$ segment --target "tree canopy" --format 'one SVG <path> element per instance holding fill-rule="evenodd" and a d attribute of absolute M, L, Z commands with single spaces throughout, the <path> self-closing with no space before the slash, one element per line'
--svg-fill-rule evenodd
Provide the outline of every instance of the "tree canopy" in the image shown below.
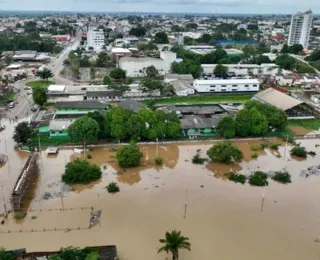
<path fill-rule="evenodd" d="M 186 249 L 190 251 L 191 249 L 191 245 L 189 241 L 189 238 L 187 237 L 182 236 L 180 231 L 173 230 L 173 231 L 165 233 L 165 237 L 164 239 L 160 239 L 159 242 L 164 245 L 163 246 L 159 248 L 158 253 L 163 252 L 169 253 L 170 252 L 172 254 L 173 260 L 178 260 L 179 256 L 179 250 L 182 249 Z"/>
<path fill-rule="evenodd" d="M 230 115 L 225 115 L 219 122 L 217 128 L 217 134 L 225 138 L 231 138 L 235 137 L 236 131 L 236 122 L 234 118 Z"/>
<path fill-rule="evenodd" d="M 147 77 L 154 78 L 158 75 L 158 71 L 154 65 L 150 65 L 152 66 L 148 66 L 145 70 L 145 74 L 146 72 Z"/>
<path fill-rule="evenodd" d="M 87 160 L 82 160 L 78 158 L 74 160 L 69 162 L 65 167 L 65 171 L 63 175 L 62 176 L 62 181 L 66 183 L 67 184 L 87 184 L 93 181 L 100 179 L 102 174 L 101 170 L 98 166 L 94 164 L 90 164 Z"/>
<path fill-rule="evenodd" d="M 36 74 L 36 76 L 40 77 L 43 80 L 48 80 L 48 79 L 53 77 L 54 76 L 51 70 L 46 68 L 41 69 L 43 70 L 38 70 Z"/>
<path fill-rule="evenodd" d="M 212 161 L 215 162 L 231 163 L 232 162 L 241 162 L 243 158 L 243 153 L 235 146 L 229 141 L 221 141 L 212 146 L 207 152 L 207 154 Z"/>
<path fill-rule="evenodd" d="M 77 142 L 84 142 L 84 143 L 96 141 L 98 136 L 99 130 L 100 130 L 97 121 L 88 116 L 84 116 L 77 119 L 69 126 L 67 130 L 68 134 L 72 141 Z"/>
<path fill-rule="evenodd" d="M 13 133 L 13 138 L 16 143 L 20 143 L 25 144 L 31 138 L 33 131 L 31 127 L 29 126 L 28 122 L 20 122 L 15 128 L 14 135 Z"/>
<path fill-rule="evenodd" d="M 146 30 L 147 31 L 145 27 L 139 26 L 137 27 L 131 28 L 131 30 L 129 32 L 130 35 L 133 35 L 138 37 L 142 37 L 146 34 Z"/>
<path fill-rule="evenodd" d="M 141 152 L 139 147 L 134 143 L 130 143 L 129 145 L 126 145 L 122 147 L 117 150 L 116 157 L 120 166 L 124 168 L 139 166 L 143 155 Z"/>
<path fill-rule="evenodd" d="M 110 74 L 109 74 L 111 78 L 119 80 L 124 80 L 126 77 L 126 72 L 123 70 L 119 68 L 115 68 L 117 69 L 112 69 L 114 70 L 110 71 Z"/>
<path fill-rule="evenodd" d="M 38 86 L 34 86 L 36 87 L 33 87 L 33 93 L 32 91 L 33 99 L 34 103 L 37 104 L 42 107 L 47 101 L 47 91 L 45 87 Z"/>
<path fill-rule="evenodd" d="M 155 35 L 154 39 L 154 43 L 159 44 L 167 44 L 169 42 L 167 34 L 164 32 L 157 32 Z"/>

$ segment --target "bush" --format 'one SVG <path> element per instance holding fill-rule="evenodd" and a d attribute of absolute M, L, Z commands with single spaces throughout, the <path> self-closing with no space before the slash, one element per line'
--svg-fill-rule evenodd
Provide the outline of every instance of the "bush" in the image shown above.
<path fill-rule="evenodd" d="M 93 181 L 100 179 L 102 174 L 101 170 L 98 166 L 94 164 L 90 164 L 88 161 L 77 158 L 77 159 L 68 163 L 65 168 L 65 172 L 62 176 L 62 181 L 66 183 L 67 184 L 87 184 Z"/>
<path fill-rule="evenodd" d="M 0 248 L 0 259 L 3 260 L 12 260 L 16 259 L 15 255 L 14 255 L 10 252 L 5 251 L 5 249 L 4 248 Z"/>
<path fill-rule="evenodd" d="M 269 143 L 265 141 L 263 141 L 260 143 L 261 149 L 264 149 L 268 147 Z"/>
<path fill-rule="evenodd" d="M 205 158 L 200 157 L 200 155 L 198 151 L 197 154 L 193 156 L 192 161 L 192 163 L 197 164 L 202 164 L 206 161 L 208 160 Z"/>
<path fill-rule="evenodd" d="M 274 176 L 272 178 L 273 180 L 284 184 L 291 183 L 291 176 L 288 172 L 284 171 L 278 171 L 280 172 L 276 172 Z"/>
<path fill-rule="evenodd" d="M 87 159 L 92 159 L 92 155 L 91 154 L 87 154 Z"/>
<path fill-rule="evenodd" d="M 292 148 L 291 152 L 290 152 L 292 156 L 295 156 L 305 158 L 307 157 L 307 152 L 305 148 L 305 147 L 296 146 Z"/>
<path fill-rule="evenodd" d="M 249 183 L 254 186 L 267 186 L 268 184 L 268 180 L 267 182 L 268 175 L 265 173 L 261 171 L 257 171 L 250 175 L 249 179 Z"/>
<path fill-rule="evenodd" d="M 142 155 L 142 154 L 139 147 L 134 143 L 131 143 L 131 144 L 123 146 L 117 150 L 116 157 L 120 166 L 124 168 L 139 166 L 141 161 Z"/>
<path fill-rule="evenodd" d="M 261 147 L 257 144 L 253 144 L 252 146 L 251 144 L 251 149 L 254 151 L 258 151 L 260 148 Z"/>
<path fill-rule="evenodd" d="M 229 141 L 221 141 L 211 147 L 207 152 L 208 157 L 214 162 L 223 162 L 225 163 L 238 162 L 242 161 L 243 157 L 243 153 L 235 146 Z"/>
<path fill-rule="evenodd" d="M 15 215 L 15 219 L 18 220 L 24 219 L 27 215 L 27 213 L 25 212 L 19 212 L 21 213 L 16 213 Z"/>
<path fill-rule="evenodd" d="M 244 184 L 246 181 L 246 176 L 242 174 L 238 174 L 233 172 L 230 172 L 228 176 L 228 179 L 231 181 L 238 183 L 240 183 Z"/>
<path fill-rule="evenodd" d="M 257 159 L 258 158 L 258 154 L 256 153 L 254 153 L 250 156 L 254 159 Z"/>
<path fill-rule="evenodd" d="M 279 150 L 278 149 L 280 145 L 280 143 L 271 143 L 270 148 L 275 150 Z"/>
<path fill-rule="evenodd" d="M 158 165 L 162 165 L 163 163 L 163 158 L 161 157 L 156 157 L 155 159 L 155 163 Z"/>
<path fill-rule="evenodd" d="M 110 193 L 115 193 L 120 191 L 120 189 L 118 185 L 116 184 L 118 183 L 112 182 L 106 186 L 106 188 L 109 194 Z"/>
<path fill-rule="evenodd" d="M 315 155 L 316 157 L 316 152 L 312 151 L 309 151 L 308 154 L 314 157 Z"/>

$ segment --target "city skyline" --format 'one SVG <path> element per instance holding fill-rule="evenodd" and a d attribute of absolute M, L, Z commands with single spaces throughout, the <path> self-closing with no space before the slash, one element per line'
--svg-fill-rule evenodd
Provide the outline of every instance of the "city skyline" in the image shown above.
<path fill-rule="evenodd" d="M 166 0 L 162 1 L 156 0 L 106 0 L 59 0 L 51 1 L 31 0 L 27 1 L 23 0 L 0 0 L 0 9 L 11 11 L 63 11 L 86 12 L 151 12 L 176 13 L 208 13 L 249 14 L 292 14 L 301 11 L 312 10 L 314 14 L 320 14 L 320 4 L 310 0 L 303 1 L 293 0 L 289 6 L 287 3 L 280 3 L 275 0 L 268 1 L 264 0 L 255 1 L 249 0 L 239 1 L 241 0 L 229 0 L 221 2 L 206 0 Z"/>

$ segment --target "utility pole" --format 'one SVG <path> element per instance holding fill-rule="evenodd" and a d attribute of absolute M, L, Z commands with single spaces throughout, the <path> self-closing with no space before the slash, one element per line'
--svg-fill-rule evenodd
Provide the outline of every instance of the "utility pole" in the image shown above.
<path fill-rule="evenodd" d="M 39 148 L 39 152 L 41 155 L 41 146 L 39 134 L 38 135 Z"/>
<path fill-rule="evenodd" d="M 286 141 L 284 152 L 284 161 L 286 157 L 287 146 L 288 140 L 288 136 L 287 134 Z"/>
<path fill-rule="evenodd" d="M 158 157 L 158 147 L 159 143 L 158 142 L 158 138 L 156 138 L 157 145 L 156 152 L 156 157 Z"/>

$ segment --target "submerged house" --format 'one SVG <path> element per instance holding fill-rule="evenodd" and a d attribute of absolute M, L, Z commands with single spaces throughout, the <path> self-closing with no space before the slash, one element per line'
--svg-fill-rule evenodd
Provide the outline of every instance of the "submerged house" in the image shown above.
<path fill-rule="evenodd" d="M 90 112 L 96 112 L 94 111 L 102 112 L 110 109 L 110 105 L 109 103 L 93 100 L 87 100 L 83 101 L 76 101 L 56 102 L 56 110 L 54 115 L 48 126 L 48 131 L 51 138 L 68 138 L 67 130 L 74 120 L 85 115 Z"/>

